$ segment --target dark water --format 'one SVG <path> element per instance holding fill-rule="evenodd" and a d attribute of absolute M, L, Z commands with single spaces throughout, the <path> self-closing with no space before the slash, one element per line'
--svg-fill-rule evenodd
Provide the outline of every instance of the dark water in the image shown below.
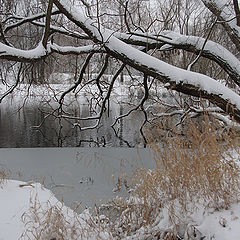
<path fill-rule="evenodd" d="M 127 110 L 127 106 L 114 104 L 111 107 L 109 112 L 105 113 L 98 128 L 93 130 L 80 131 L 79 128 L 73 127 L 74 121 L 60 120 L 50 116 L 44 121 L 40 128 L 36 128 L 44 119 L 47 109 L 39 109 L 37 101 L 30 104 L 25 104 L 24 108 L 15 101 L 6 101 L 5 103 L 0 105 L 0 148 L 17 148 L 26 147 L 30 148 L 35 147 L 92 147 L 134 147 L 142 141 L 139 131 L 142 121 L 142 113 L 138 112 L 135 112 L 128 117 L 118 122 L 113 129 L 111 125 L 114 121 L 116 116 Z M 81 112 L 82 116 L 88 116 L 89 112 L 89 107 L 86 105 L 82 105 Z M 94 124 L 94 120 L 90 122 L 81 122 L 82 126 L 87 126 Z M 71 111 L 77 111 L 73 105 Z"/>

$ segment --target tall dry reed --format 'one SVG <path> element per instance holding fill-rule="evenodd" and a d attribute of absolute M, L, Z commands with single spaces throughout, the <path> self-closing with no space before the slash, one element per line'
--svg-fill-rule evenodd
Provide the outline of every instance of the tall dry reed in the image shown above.
<path fill-rule="evenodd" d="M 138 169 L 135 175 L 135 184 L 137 185 L 136 194 L 148 206 L 150 202 L 164 206 L 168 205 L 170 211 L 173 217 L 177 211 L 184 215 L 190 211 L 194 211 L 195 207 L 202 206 L 217 209 L 227 208 L 233 203 L 238 201 L 240 197 L 240 186 L 239 175 L 240 171 L 238 163 L 239 159 L 239 142 L 238 135 L 231 131 L 226 131 L 216 122 L 210 121 L 206 115 L 201 123 L 189 121 L 188 127 L 185 130 L 185 135 L 171 136 L 166 135 L 161 138 L 161 143 L 157 140 L 157 135 L 161 135 L 156 125 L 154 130 L 154 134 L 151 133 L 149 138 L 156 162 L 156 169 L 152 170 L 144 169 Z M 169 205 L 169 202 L 177 204 L 177 206 Z"/>

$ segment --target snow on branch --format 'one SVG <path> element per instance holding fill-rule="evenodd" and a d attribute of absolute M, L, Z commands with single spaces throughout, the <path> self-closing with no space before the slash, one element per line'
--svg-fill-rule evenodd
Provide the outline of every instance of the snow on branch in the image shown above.
<path fill-rule="evenodd" d="M 27 17 L 23 17 L 17 16 L 17 17 L 19 21 L 18 21 L 15 23 L 13 23 L 9 25 L 4 29 L 4 32 L 5 34 L 9 31 L 26 23 L 32 22 L 36 20 L 38 20 L 46 16 L 46 13 L 44 13 L 46 12 L 37 14 Z M 50 14 L 52 15 L 56 15 L 60 13 L 60 11 L 59 10 L 55 10 Z M 12 19 L 10 18 L 9 18 L 7 19 Z"/>
<path fill-rule="evenodd" d="M 38 60 L 45 57 L 49 54 L 40 42 L 36 48 L 29 50 L 23 50 L 12 47 L 2 43 L 0 43 L 0 59 L 5 59 L 14 61 L 25 62 L 29 62 L 33 61 Z"/>
<path fill-rule="evenodd" d="M 62 55 L 72 54 L 77 55 L 83 54 L 87 54 L 91 52 L 98 53 L 103 52 L 105 51 L 103 47 L 99 45 L 90 45 L 77 47 L 69 46 L 60 46 L 54 43 L 53 44 L 49 44 L 48 47 L 49 51 L 58 53 Z"/>
<path fill-rule="evenodd" d="M 227 0 L 201 0 L 210 11 L 217 17 L 219 22 L 220 22 L 225 29 L 232 41 L 235 45 L 238 50 L 240 51 L 240 29 L 238 25 L 237 24 L 237 18 L 236 13 L 237 14 L 231 6 L 231 1 Z"/>
<path fill-rule="evenodd" d="M 67 46 L 60 46 L 54 43 L 53 44 L 49 42 L 48 41 L 47 48 L 46 50 L 40 42 L 37 47 L 33 49 L 29 50 L 23 50 L 12 47 L 2 43 L 0 43 L 0 59 L 4 59 L 21 62 L 31 62 L 39 60 L 46 57 L 54 52 L 62 55 L 71 54 L 77 55 L 86 54 L 91 52 L 96 53 L 103 52 L 105 51 L 101 46 L 97 45 L 91 45 L 79 47 Z"/>
<path fill-rule="evenodd" d="M 88 18 L 83 11 L 73 8 L 70 1 L 66 0 L 54 0 L 55 5 L 65 14 L 67 18 L 73 22 L 89 35 L 94 42 L 103 44 L 109 54 L 127 64 L 142 72 L 159 80 L 166 85 L 165 87 L 190 95 L 200 97 L 207 99 L 219 107 L 232 116 L 234 116 L 236 120 L 240 121 L 240 96 L 229 88 L 209 77 L 198 73 L 187 71 L 173 66 L 157 59 L 125 43 L 114 36 L 112 32 L 100 25 L 96 26 L 95 22 Z"/>
<path fill-rule="evenodd" d="M 121 33 L 116 33 L 113 35 L 121 40 L 130 44 L 137 45 L 146 46 L 147 43 L 149 48 L 160 48 L 164 45 L 160 43 L 168 44 L 174 47 L 179 49 L 183 49 L 189 52 L 193 52 L 197 54 L 201 52 L 201 56 L 212 60 L 219 64 L 229 75 L 239 87 L 240 85 L 240 61 L 229 51 L 221 45 L 213 41 L 209 40 L 205 43 L 205 39 L 200 37 L 179 34 L 179 33 L 167 30 L 168 31 L 162 31 L 161 35 L 153 36 L 149 39 L 149 35 L 144 34 L 138 35 L 134 35 L 134 33 L 129 34 Z"/>

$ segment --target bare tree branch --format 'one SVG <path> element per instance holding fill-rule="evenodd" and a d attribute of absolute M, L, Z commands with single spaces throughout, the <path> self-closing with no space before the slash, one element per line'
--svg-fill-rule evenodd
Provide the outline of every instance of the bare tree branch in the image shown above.
<path fill-rule="evenodd" d="M 190 63 L 187 69 L 188 70 L 190 71 L 193 66 L 195 65 L 202 55 L 203 52 L 209 38 L 214 27 L 217 22 L 218 21 L 214 21 L 214 22 L 211 27 L 207 35 L 203 44 L 202 48 L 197 56 L 191 64 Z"/>
<path fill-rule="evenodd" d="M 240 12 L 238 0 L 233 0 L 233 3 L 236 16 L 237 23 L 237 27 L 238 25 L 240 28 Z"/>
<path fill-rule="evenodd" d="M 53 6 L 53 0 L 49 0 L 48 5 L 46 16 L 45 30 L 44 33 L 42 41 L 42 43 L 45 49 L 47 48 L 47 43 L 50 33 L 50 28 L 51 14 Z"/>
<path fill-rule="evenodd" d="M 83 76 L 86 70 L 87 66 L 88 66 L 91 59 L 94 54 L 92 51 L 91 53 L 89 53 L 84 63 L 81 68 L 79 76 L 78 81 L 75 82 L 73 86 L 72 86 L 62 94 L 59 100 L 60 107 L 60 109 L 63 103 L 64 99 L 64 98 L 67 94 L 76 89 L 81 83 L 83 79 Z"/>
<path fill-rule="evenodd" d="M 27 17 L 20 17 L 17 19 L 21 20 L 17 22 L 9 25 L 4 29 L 4 32 L 5 34 L 9 31 L 22 25 L 26 23 L 32 22 L 36 20 L 40 19 L 44 17 L 46 17 L 46 13 L 44 12 L 45 13 L 41 13 Z M 51 13 L 52 15 L 56 15 L 60 13 L 60 11 L 58 10 L 56 10 Z"/>
<path fill-rule="evenodd" d="M 239 52 L 240 50 L 240 32 L 238 26 L 233 23 L 233 21 L 236 17 L 237 16 L 233 16 L 233 18 L 229 17 L 229 14 L 225 14 L 224 11 L 224 7 L 225 7 L 221 1 L 219 2 L 216 0 L 202 0 L 202 1 L 209 10 L 217 17 L 219 21 L 225 29 L 230 38 L 235 45 Z M 229 20 L 230 18 L 230 22 Z"/>

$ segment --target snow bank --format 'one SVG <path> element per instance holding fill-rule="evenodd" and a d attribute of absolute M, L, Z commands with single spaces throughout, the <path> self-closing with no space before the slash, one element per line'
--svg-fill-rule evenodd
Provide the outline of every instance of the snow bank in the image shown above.
<path fill-rule="evenodd" d="M 27 185 L 29 186 L 23 186 L 26 183 L 18 181 L 10 180 L 0 188 L 0 240 L 15 240 L 19 238 L 24 231 L 25 227 L 23 222 L 21 220 L 22 214 L 29 209 L 30 199 L 34 197 L 37 193 L 40 202 L 43 203 L 49 201 L 53 204 L 56 204 L 58 201 L 49 190 L 45 189 L 38 183 L 34 183 Z M 21 185 L 24 187 L 20 187 Z"/>
<path fill-rule="evenodd" d="M 49 190 L 43 188 L 41 184 L 32 182 L 26 183 L 13 180 L 9 180 L 0 190 L 0 240 L 14 240 L 19 239 L 28 226 L 29 228 L 29 223 L 25 224 L 23 223 L 22 219 L 25 213 L 29 211 L 30 205 L 34 203 L 34 199 L 38 198 L 38 203 L 43 207 L 46 203 L 53 205 L 63 206 L 61 208 L 62 214 L 66 216 L 67 221 L 71 222 L 71 217 L 73 217 L 75 213 L 70 209 L 62 205 L 53 195 Z M 184 232 L 184 239 L 212 239 L 221 240 L 238 239 L 240 235 L 240 204 L 233 204 L 230 209 L 217 211 L 212 209 L 206 209 L 199 207 L 197 211 L 187 216 L 183 221 L 187 221 L 188 225 Z M 114 239 L 111 234 L 109 229 L 107 228 L 101 231 L 98 224 L 89 225 L 88 221 L 93 219 L 87 210 L 83 212 L 83 213 L 77 216 L 79 226 L 78 230 L 82 231 L 77 239 L 69 236 L 68 240 L 79 239 Z M 171 224 L 169 220 L 168 208 L 166 206 L 159 214 L 159 218 L 155 219 L 159 223 L 152 226 L 143 227 L 130 236 L 123 239 L 145 239 L 146 236 L 152 236 L 151 233 L 163 232 L 166 231 L 171 230 Z M 40 223 L 36 221 L 35 226 Z M 189 238 L 189 236 L 194 236 L 194 238 Z M 83 232 L 87 230 L 87 236 L 85 232 Z M 31 219 L 28 220 L 31 224 Z"/>
<path fill-rule="evenodd" d="M 231 208 L 227 210 L 215 211 L 205 210 L 201 208 L 192 215 L 188 215 L 186 219 L 180 217 L 179 220 L 183 222 L 184 227 L 182 226 L 178 229 L 178 233 L 179 239 L 190 240 L 230 240 L 235 240 L 239 239 L 240 233 L 240 221 L 239 217 L 240 211 L 240 204 L 234 204 Z M 171 233 L 176 233 L 173 226 L 169 220 L 169 210 L 166 206 L 159 215 L 159 218 L 157 218 L 158 224 L 153 223 L 150 227 L 150 225 L 141 228 L 134 234 L 125 238 L 126 240 L 149 239 L 155 239 L 156 236 L 160 236 L 160 239 L 175 239 L 176 238 L 170 238 Z"/>
<path fill-rule="evenodd" d="M 0 189 L 0 240 L 6 240 L 29 239 L 34 240 L 57 239 L 61 236 L 68 240 L 89 239 L 87 240 L 96 239 L 109 239 L 111 235 L 99 229 L 99 225 L 95 224 L 95 219 L 91 216 L 88 210 L 83 211 L 80 215 L 77 214 L 57 200 L 49 190 L 43 188 L 41 184 L 30 182 L 26 183 L 9 179 Z"/>

